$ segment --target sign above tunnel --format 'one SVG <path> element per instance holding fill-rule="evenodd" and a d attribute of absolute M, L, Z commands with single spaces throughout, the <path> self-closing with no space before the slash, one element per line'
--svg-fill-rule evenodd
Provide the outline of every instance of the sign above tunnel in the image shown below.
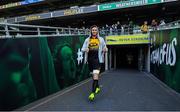
<path fill-rule="evenodd" d="M 106 39 L 107 45 L 119 45 L 134 44 L 149 44 L 150 43 L 150 39 L 148 35 L 149 34 L 135 34 L 133 35 L 128 35 L 114 36 L 107 36 Z"/>

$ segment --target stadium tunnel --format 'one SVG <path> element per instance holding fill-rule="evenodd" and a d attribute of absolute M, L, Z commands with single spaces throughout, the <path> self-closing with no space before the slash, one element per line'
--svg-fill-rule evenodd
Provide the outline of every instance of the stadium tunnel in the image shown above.
<path fill-rule="evenodd" d="M 137 45 L 133 44 L 135 45 L 128 44 L 130 45 L 108 45 L 109 50 L 108 55 L 107 64 L 106 68 L 109 69 L 133 69 L 143 71 L 149 71 L 149 68 L 148 63 L 149 57 L 148 53 L 150 52 L 148 44 Z"/>
<path fill-rule="evenodd" d="M 149 5 L 143 6 L 120 9 L 106 11 L 96 12 L 84 14 L 80 14 L 67 16 L 52 18 L 45 19 L 41 19 L 29 21 L 25 21 L 20 24 L 24 24 L 39 25 L 56 26 L 59 26 L 77 28 L 82 28 L 82 26 L 89 28 L 90 26 L 95 24 L 101 27 L 106 25 L 106 24 L 110 25 L 117 22 L 118 20 L 122 24 L 128 24 L 130 20 L 131 21 L 136 24 L 142 25 L 144 21 L 148 21 L 148 24 L 151 24 L 151 20 L 155 18 L 157 19 L 157 14 L 159 20 L 166 18 L 166 22 L 176 20 L 180 12 L 178 11 L 177 7 L 179 6 L 179 2 L 175 3 L 174 2 L 170 3 L 162 4 Z M 150 48 L 149 48 L 148 44 L 122 44 L 118 45 L 108 45 L 109 50 L 107 59 L 108 61 L 105 65 L 105 69 L 122 69 L 120 68 L 134 69 L 141 70 L 150 71 L 150 68 L 148 64 L 150 52 Z"/>

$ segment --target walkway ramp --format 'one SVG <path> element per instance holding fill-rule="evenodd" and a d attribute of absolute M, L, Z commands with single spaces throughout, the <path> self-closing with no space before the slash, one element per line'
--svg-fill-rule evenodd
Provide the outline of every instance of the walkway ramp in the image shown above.
<path fill-rule="evenodd" d="M 161 111 L 180 110 L 180 94 L 176 92 L 157 79 L 151 74 L 141 72 L 134 70 L 111 70 L 113 71 L 108 71 L 102 74 L 100 81 L 100 84 L 102 88 L 100 93 L 96 96 L 95 101 L 91 102 L 88 100 L 88 96 L 91 91 L 92 78 L 91 78 L 70 87 L 64 90 L 52 95 L 40 100 L 18 110 L 37 111 L 145 111 L 149 110 L 156 111 Z"/>

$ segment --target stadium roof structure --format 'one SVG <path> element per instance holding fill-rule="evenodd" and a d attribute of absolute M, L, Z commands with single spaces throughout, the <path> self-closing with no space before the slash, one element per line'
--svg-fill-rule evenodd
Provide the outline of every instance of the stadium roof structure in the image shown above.
<path fill-rule="evenodd" d="M 19 2 L 6 4 L 4 5 L 0 5 L 0 18 L 7 18 L 12 17 L 25 15 L 39 13 L 53 11 L 57 10 L 71 8 L 69 7 L 76 6 L 85 6 L 95 4 L 93 1 L 94 0 L 35 0 L 33 1 L 35 2 L 24 3 L 24 1 L 26 2 L 29 0 L 22 0 Z M 99 0 L 95 0 L 95 1 L 99 1 Z M 104 1 L 102 0 L 100 0 L 100 1 Z"/>
<path fill-rule="evenodd" d="M 136 22 L 143 23 L 141 22 L 149 18 L 149 21 L 154 18 L 157 18 L 157 14 L 159 19 L 160 18 L 169 17 L 174 18 L 178 16 L 176 15 L 180 15 L 180 1 L 164 3 L 162 3 L 151 5 L 146 5 L 142 4 L 139 6 L 131 6 L 118 8 L 116 7 L 112 9 L 107 7 L 108 5 L 108 7 L 117 2 L 114 2 L 96 5 L 87 5 L 79 6 L 73 7 L 70 4 L 68 5 L 72 7 L 63 8 L 61 7 L 67 7 L 65 6 L 58 6 L 58 4 L 57 0 L 48 0 L 50 1 L 45 1 L 34 4 L 27 5 L 14 8 L 7 9 L 6 11 L 10 11 L 9 14 L 13 14 L 17 17 L 11 17 L 7 19 L 6 19 L 8 23 L 14 23 L 29 24 L 40 25 L 61 26 L 65 26 L 63 27 L 72 26 L 77 27 L 86 25 L 98 24 L 98 25 L 102 24 L 106 24 L 110 20 L 112 21 L 110 22 L 125 21 L 129 21 L 129 17 L 132 21 L 133 18 Z M 22 11 L 21 16 L 15 15 L 21 11 Z M 55 10 L 49 11 L 52 10 L 48 7 L 52 7 L 57 10 Z M 43 12 L 38 12 L 38 7 L 41 11 L 44 8 Z M 23 14 L 27 12 L 24 11 L 30 11 L 27 13 L 31 12 L 31 14 Z M 148 1 L 146 0 L 134 0 L 137 1 Z M 159 0 L 151 0 L 154 1 L 161 1 Z M 0 9 L 0 16 L 1 14 L 2 13 Z M 172 1 L 174 0 L 170 0 L 168 1 Z M 62 3 L 61 1 L 59 4 Z M 132 5 L 131 2 L 130 5 Z M 102 7 L 104 8 L 99 8 Z M 148 16 L 147 14 L 148 11 Z M 171 21 L 170 19 L 169 22 Z"/>
<path fill-rule="evenodd" d="M 10 3 L 22 1 L 23 0 L 0 0 L 0 5 L 2 5 Z"/>
<path fill-rule="evenodd" d="M 168 4 L 164 3 L 162 4 L 154 3 L 156 5 L 151 5 L 153 3 L 150 3 L 143 2 L 146 0 L 135 0 L 135 2 L 130 1 L 122 2 L 114 2 L 103 4 L 96 5 L 92 5 L 82 6 L 84 7 L 79 6 L 62 9 L 58 9 L 59 8 L 57 4 L 54 4 L 58 1 L 57 0 L 51 1 L 52 2 L 48 1 L 40 2 L 39 5 L 40 6 L 37 5 L 38 3 L 32 5 L 28 7 L 23 6 L 19 7 L 21 9 L 22 7 L 22 11 L 24 11 L 23 8 L 24 8 L 29 11 L 32 11 L 32 14 L 31 14 L 20 16 L 17 15 L 16 17 L 8 18 L 7 21 L 9 23 L 18 23 L 31 21 L 38 20 L 42 21 L 43 18 L 45 20 L 55 18 L 61 19 L 65 18 L 66 19 L 71 16 L 73 17 L 77 15 L 80 17 L 82 16 L 84 18 L 83 14 L 88 15 L 90 14 L 88 13 L 94 12 L 93 16 L 94 15 L 101 14 L 105 15 L 109 14 L 112 15 L 114 11 L 114 15 L 117 15 L 122 16 L 122 14 L 126 15 L 128 13 L 124 13 L 124 11 L 130 13 L 136 13 L 137 11 L 137 14 L 133 14 L 137 17 L 139 12 L 143 13 L 145 9 L 145 14 L 147 14 L 147 10 L 150 13 L 161 13 L 161 9 L 164 7 L 168 8 L 166 10 L 167 13 L 179 13 L 178 10 L 180 10 L 180 2 L 169 2 Z M 35 13 L 37 12 L 39 7 L 41 10 L 44 8 L 45 9 L 44 12 Z M 56 9 L 55 11 L 51 11 L 49 10 L 51 9 L 46 7 L 52 7 Z M 15 10 L 11 13 L 17 14 L 16 10 L 14 9 L 11 10 Z M 115 6 L 117 4 L 122 7 L 113 7 L 113 5 Z M 127 6 L 123 6 L 125 2 L 127 4 L 129 4 Z M 156 10 L 156 12 L 154 12 L 151 10 Z M 49 4 L 50 5 L 45 5 L 45 4 Z M 158 2 L 159 0 L 155 0 Z M 139 14 L 142 16 L 144 15 Z M 171 0 L 169 1 L 174 1 L 172 0 Z M 149 3 L 150 4 L 149 6 L 148 4 Z M 38 7 L 37 9 L 36 7 L 38 6 Z M 136 6 L 141 6 L 139 7 Z M 106 7 L 111 7 L 109 8 Z M 0 12 L 1 14 L 1 10 Z"/>
<path fill-rule="evenodd" d="M 11 3 L 3 5 L 0 5 L 0 18 L 8 18 L 21 16 L 33 14 L 42 13 L 50 12 L 59 10 L 68 9 L 71 7 L 77 6 L 79 7 L 83 6 L 96 5 L 100 5 L 101 3 L 110 4 L 114 2 L 112 1 L 121 2 L 125 2 L 123 3 L 130 1 L 135 2 L 133 1 L 137 2 L 146 1 L 179 1 L 177 0 L 111 0 L 111 2 L 108 0 L 22 0 L 19 2 Z M 103 9 L 103 7 L 108 7 L 105 5 L 99 8 L 102 10 L 106 10 L 105 8 Z"/>

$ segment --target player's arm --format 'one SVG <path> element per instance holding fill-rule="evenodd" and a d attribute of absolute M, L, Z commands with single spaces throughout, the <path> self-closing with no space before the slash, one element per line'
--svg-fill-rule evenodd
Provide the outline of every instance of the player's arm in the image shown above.
<path fill-rule="evenodd" d="M 108 49 L 104 40 L 105 39 L 102 39 L 103 43 L 102 41 L 103 51 L 103 52 L 107 52 L 108 50 Z"/>
<path fill-rule="evenodd" d="M 87 38 L 84 42 L 81 50 L 84 52 L 89 52 L 88 43 Z"/>

